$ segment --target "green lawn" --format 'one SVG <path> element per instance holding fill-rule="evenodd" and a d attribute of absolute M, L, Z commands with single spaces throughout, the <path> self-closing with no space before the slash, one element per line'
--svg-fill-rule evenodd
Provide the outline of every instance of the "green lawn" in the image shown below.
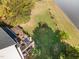
<path fill-rule="evenodd" d="M 25 32 L 29 32 L 27 33 L 32 34 L 34 29 L 37 27 L 38 27 L 38 23 L 40 22 L 45 23 L 53 30 L 57 29 L 56 28 L 56 24 L 55 26 L 54 21 L 56 19 L 52 19 L 49 14 L 49 11 L 48 10 L 44 11 L 44 12 L 39 14 L 34 17 L 35 22 L 34 22 L 32 27 L 28 26 L 28 25 L 24 28 Z"/>
<path fill-rule="evenodd" d="M 56 19 L 52 18 L 54 19 L 51 18 L 48 10 L 47 10 L 42 13 L 36 16 L 35 17 L 36 22 L 39 23 L 37 22 L 42 22 L 47 23 L 47 25 L 53 29 L 55 28 L 55 25 L 53 21 Z"/>

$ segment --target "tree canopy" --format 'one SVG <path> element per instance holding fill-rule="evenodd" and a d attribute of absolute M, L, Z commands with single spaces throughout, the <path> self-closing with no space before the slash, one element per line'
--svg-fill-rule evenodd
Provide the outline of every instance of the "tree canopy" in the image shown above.
<path fill-rule="evenodd" d="M 30 19 L 31 9 L 33 7 L 35 0 L 0 0 L 0 15 L 1 19 L 5 19 L 9 21 L 10 22 L 14 21 L 12 22 L 18 22 L 22 23 L 22 19 L 24 22 Z"/>
<path fill-rule="evenodd" d="M 33 38 L 35 42 L 36 47 L 35 45 L 36 48 L 33 50 L 32 56 L 33 54 L 34 59 L 78 59 L 79 57 L 79 52 L 73 47 L 66 43 L 61 41 L 62 37 L 60 37 L 64 35 L 62 35 L 60 30 L 57 30 L 53 31 L 46 23 L 42 24 L 44 23 L 39 23 L 39 24 L 38 28 L 37 26 L 33 33 L 35 34 L 33 34 Z"/>

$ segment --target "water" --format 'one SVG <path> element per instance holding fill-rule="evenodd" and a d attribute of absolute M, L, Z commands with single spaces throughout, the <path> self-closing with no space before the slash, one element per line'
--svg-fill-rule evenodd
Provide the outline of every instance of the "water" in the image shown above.
<path fill-rule="evenodd" d="M 58 5 L 66 14 L 77 27 L 78 29 L 79 27 L 79 0 L 55 0 L 55 1 Z"/>

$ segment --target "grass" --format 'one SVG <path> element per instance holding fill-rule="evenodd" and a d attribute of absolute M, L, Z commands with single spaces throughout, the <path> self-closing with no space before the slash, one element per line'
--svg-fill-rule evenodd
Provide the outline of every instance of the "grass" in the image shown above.
<path fill-rule="evenodd" d="M 55 25 L 53 21 L 53 20 L 55 20 L 50 17 L 49 12 L 47 9 L 46 11 L 45 11 L 42 13 L 36 16 L 35 15 L 35 20 L 38 22 L 36 23 L 43 22 L 47 24 L 49 24 L 47 25 L 53 29 L 55 28 Z"/>
<path fill-rule="evenodd" d="M 56 29 L 56 27 L 53 21 L 54 19 L 51 18 L 48 11 L 47 9 L 46 11 L 40 14 L 36 15 L 34 19 L 35 21 L 32 27 L 28 26 L 25 28 L 23 29 L 30 34 L 32 34 L 34 29 L 37 27 L 39 22 L 46 23 L 52 30 Z"/>
<path fill-rule="evenodd" d="M 39 22 L 47 23 L 49 27 L 52 27 L 50 28 L 55 29 L 55 24 L 53 22 L 54 19 L 51 19 L 50 15 L 49 14 L 48 8 L 47 8 L 45 3 L 42 3 L 45 1 L 39 1 L 41 2 L 37 2 L 34 9 L 33 10 L 31 15 L 32 17 L 31 18 L 34 22 L 29 21 L 26 25 L 22 26 L 26 32 L 30 33 L 28 34 L 33 34 L 33 30 L 37 27 Z M 27 24 L 30 23 L 30 25 Z M 39 5 L 39 3 L 40 3 L 40 4 Z M 39 9 L 39 7 L 40 7 L 40 8 Z M 46 8 L 45 9 L 45 7 L 46 7 Z M 38 10 L 39 10 L 39 11 L 38 12 Z M 31 27 L 31 25 L 32 25 L 32 26 Z"/>
<path fill-rule="evenodd" d="M 11 25 L 14 26 L 24 23 L 28 22 L 25 20 L 13 20 L 12 22 L 11 20 Z"/>

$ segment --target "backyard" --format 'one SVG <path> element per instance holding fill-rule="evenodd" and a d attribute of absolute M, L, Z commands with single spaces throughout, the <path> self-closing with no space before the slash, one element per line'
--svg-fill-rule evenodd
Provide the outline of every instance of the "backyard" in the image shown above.
<path fill-rule="evenodd" d="M 13 13 L 13 15 L 10 15 L 5 12 L 6 13 L 3 13 L 8 15 L 7 18 L 8 19 L 5 22 L 5 19 L 3 19 L 4 21 L 3 23 L 6 25 L 5 23 L 4 22 L 9 23 L 7 21 L 8 20 L 9 22 L 10 20 L 10 25 L 14 26 L 13 27 L 17 25 L 21 26 L 23 29 L 23 31 L 33 38 L 33 39 L 35 42 L 35 47 L 32 52 L 29 58 L 32 57 L 31 59 L 79 59 L 79 39 L 78 41 L 79 37 L 79 31 L 77 29 L 71 22 L 68 18 L 68 17 L 64 15 L 64 14 L 57 6 L 54 2 L 54 0 L 52 3 L 52 0 L 41 0 L 37 1 L 33 7 L 32 9 L 31 5 L 34 3 L 30 4 L 32 3 L 29 3 L 31 0 L 28 0 L 28 2 L 26 1 L 27 3 L 23 4 L 23 2 L 21 5 L 21 7 L 18 7 L 18 5 L 17 5 L 18 9 L 16 8 L 10 10 L 14 10 L 9 13 Z M 14 0 L 13 4 L 14 3 L 17 1 L 15 0 Z M 0 10 L 1 13 L 4 10 Z M 2 13 L 0 16 L 2 17 L 3 15 Z M 12 5 L 15 7 L 16 7 L 14 4 Z M 17 0 L 19 1 L 20 4 L 21 2 L 21 1 Z M 0 23 L 1 26 L 3 24 L 1 23 Z M 11 8 L 10 4 L 9 7 L 10 8 Z M 25 7 L 24 9 L 23 7 L 24 5 Z M 17 10 L 17 12 L 14 11 Z M 8 18 L 9 15 L 10 18 Z M 4 7 L 3 9 L 5 9 Z M 18 13 L 18 17 L 17 15 Z M 2 22 L 2 19 L 1 20 Z"/>

